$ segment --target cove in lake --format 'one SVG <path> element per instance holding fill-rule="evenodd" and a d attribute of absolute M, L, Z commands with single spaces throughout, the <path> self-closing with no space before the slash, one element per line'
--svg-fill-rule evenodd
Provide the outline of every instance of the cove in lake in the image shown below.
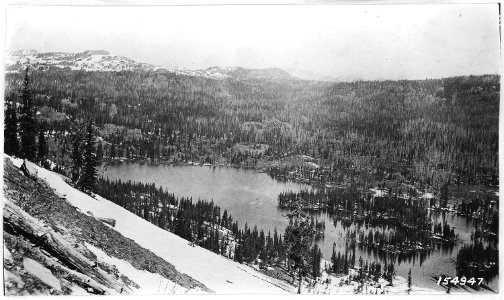
<path fill-rule="evenodd" d="M 250 228 L 256 225 L 267 233 L 277 228 L 279 234 L 283 234 L 285 227 L 289 224 L 285 215 L 286 211 L 279 210 L 277 206 L 277 197 L 281 192 L 311 189 L 309 185 L 292 182 L 285 182 L 272 179 L 268 174 L 249 169 L 243 169 L 227 167 L 155 165 L 132 163 L 122 163 L 108 166 L 99 173 L 112 180 L 133 181 L 147 183 L 153 183 L 164 188 L 178 197 L 191 197 L 195 200 L 199 199 L 213 200 L 215 204 L 221 207 L 221 213 L 226 209 L 238 223 L 242 229 L 246 222 Z M 400 261 L 396 261 L 395 267 L 398 275 L 406 278 L 411 267 L 413 285 L 434 289 L 441 291 L 445 289 L 438 286 L 430 276 L 444 274 L 450 276 L 456 276 L 454 261 L 458 252 L 464 243 L 469 243 L 471 231 L 473 227 L 472 222 L 468 218 L 456 215 L 432 214 L 432 218 L 438 221 L 446 220 L 450 226 L 455 226 L 455 232 L 462 241 L 450 248 L 442 248 L 427 255 L 413 257 Z M 340 222 L 336 222 L 325 213 L 318 213 L 313 215 L 320 221 L 326 221 L 325 237 L 317 243 L 322 251 L 325 260 L 330 261 L 334 242 L 339 251 L 345 251 L 345 229 Z M 383 262 L 384 258 L 367 251 L 362 251 L 356 248 L 356 262 L 360 256 L 365 260 Z M 498 276 L 488 284 L 494 291 L 498 291 Z M 350 230 L 355 229 L 352 224 Z"/>

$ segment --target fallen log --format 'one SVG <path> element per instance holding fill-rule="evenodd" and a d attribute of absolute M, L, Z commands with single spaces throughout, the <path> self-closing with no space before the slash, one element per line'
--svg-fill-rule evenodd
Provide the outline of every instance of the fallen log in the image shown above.
<path fill-rule="evenodd" d="M 95 294 L 102 294 L 104 295 L 109 294 L 108 288 L 100 284 L 91 278 L 83 274 L 76 271 L 70 269 L 44 256 L 38 257 L 43 260 L 45 264 L 49 267 L 67 273 L 63 277 L 68 280 L 75 283 L 79 286 L 89 291 L 90 287 Z"/>
<path fill-rule="evenodd" d="M 113 227 L 115 227 L 116 221 L 115 219 L 109 218 L 97 217 L 97 219 L 103 222 L 112 226 Z"/>
<path fill-rule="evenodd" d="M 92 279 L 98 283 L 120 294 L 132 294 L 133 292 L 128 286 L 116 280 L 104 271 L 96 267 L 97 263 L 90 260 L 67 243 L 61 235 L 50 229 L 45 227 L 41 222 L 31 216 L 9 201 L 5 201 L 4 212 L 4 228 L 7 227 L 13 229 L 13 231 L 23 235 L 33 242 L 38 246 L 42 247 L 53 256 L 60 260 L 69 269 L 75 269 L 74 275 L 78 272 Z M 75 276 L 84 281 L 88 281 L 84 277 L 77 275 Z M 91 283 L 98 290 L 102 287 Z"/>

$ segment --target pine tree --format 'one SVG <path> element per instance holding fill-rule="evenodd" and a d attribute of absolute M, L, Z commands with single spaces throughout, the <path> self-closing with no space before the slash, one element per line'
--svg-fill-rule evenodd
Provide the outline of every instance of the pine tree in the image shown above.
<path fill-rule="evenodd" d="M 45 132 L 43 128 L 41 128 L 39 132 L 38 147 L 38 160 L 43 166 L 47 155 L 47 145 L 45 137 Z"/>
<path fill-rule="evenodd" d="M 20 156 L 27 159 L 31 161 L 35 161 L 37 153 L 36 144 L 36 128 L 35 113 L 33 105 L 33 101 L 29 85 L 28 68 L 26 70 L 20 97 L 22 105 L 21 107 L 20 122 L 20 128 L 19 128 L 21 139 L 21 149 Z"/>
<path fill-rule="evenodd" d="M 111 158 L 115 158 L 116 156 L 116 149 L 115 144 L 112 143 L 111 149 L 110 152 L 110 156 Z"/>
<path fill-rule="evenodd" d="M 235 248 L 235 260 L 240 263 L 243 263 L 243 245 L 242 245 L 239 243 L 238 243 Z"/>
<path fill-rule="evenodd" d="M 94 137 L 93 133 L 92 122 L 90 121 L 87 127 L 87 133 L 84 148 L 84 155 L 83 168 L 81 178 L 82 176 L 80 187 L 82 191 L 88 192 L 92 192 L 94 191 L 97 174 L 96 167 L 97 163 L 95 150 L 94 143 Z"/>
<path fill-rule="evenodd" d="M 394 264 L 392 262 L 388 265 L 387 272 L 387 277 L 391 286 L 393 286 L 393 280 L 395 276 L 396 272 L 395 274 Z"/>
<path fill-rule="evenodd" d="M 359 274 L 359 279 L 362 279 L 363 277 L 364 272 L 363 267 L 363 261 L 362 257 L 359 257 L 359 269 L 358 276 Z"/>
<path fill-rule="evenodd" d="M 314 229 L 310 226 L 309 217 L 303 209 L 303 204 L 300 199 L 294 204 L 295 208 L 292 213 L 288 214 L 289 224 L 285 230 L 285 235 L 284 240 L 286 244 L 289 257 L 294 263 L 294 270 L 297 270 L 299 278 L 298 294 L 301 294 L 302 279 L 309 267 L 307 263 L 314 240 Z"/>
<path fill-rule="evenodd" d="M 317 244 L 315 244 L 312 251 L 313 255 L 312 260 L 312 277 L 315 279 L 320 276 L 321 271 L 320 267 L 321 263 L 322 255 L 321 251 Z"/>
<path fill-rule="evenodd" d="M 407 292 L 409 295 L 412 289 L 412 281 L 411 272 L 411 268 L 410 268 L 408 273 L 408 277 L 407 281 L 408 287 Z"/>
<path fill-rule="evenodd" d="M 331 255 L 332 271 L 333 273 L 337 273 L 338 265 L 337 256 L 336 258 L 335 247 L 333 243 L 332 257 Z"/>
<path fill-rule="evenodd" d="M 227 210 L 225 209 L 222 217 L 221 226 L 225 228 L 228 228 L 228 219 L 227 221 L 228 215 Z"/>
<path fill-rule="evenodd" d="M 104 154 L 103 147 L 102 143 L 101 142 L 99 143 L 98 144 L 96 153 L 97 161 L 102 161 L 103 159 Z"/>
<path fill-rule="evenodd" d="M 13 104 L 9 104 L 6 111 L 5 116 L 4 139 L 4 152 L 9 155 L 18 156 L 19 154 L 19 144 L 17 136 L 18 128 L 18 121 L 16 112 L 15 103 Z"/>
<path fill-rule="evenodd" d="M 81 170 L 83 162 L 82 154 L 80 149 L 81 145 L 81 138 L 79 134 L 76 134 L 76 135 L 73 142 L 73 148 L 71 156 L 72 160 L 72 170 L 71 174 L 72 178 L 72 182 L 78 186 L 79 186 L 79 183 L 81 175 Z"/>

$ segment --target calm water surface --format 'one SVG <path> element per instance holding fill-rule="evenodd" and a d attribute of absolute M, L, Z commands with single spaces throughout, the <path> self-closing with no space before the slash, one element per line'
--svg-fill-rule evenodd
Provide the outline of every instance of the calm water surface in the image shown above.
<path fill-rule="evenodd" d="M 162 186 L 179 197 L 191 197 L 195 200 L 200 199 L 213 200 L 221 209 L 221 213 L 226 209 L 238 222 L 241 229 L 246 222 L 250 228 L 255 225 L 267 233 L 277 228 L 278 232 L 283 235 L 284 230 L 288 223 L 285 212 L 277 208 L 277 198 L 280 193 L 286 191 L 296 191 L 312 188 L 308 185 L 291 182 L 282 182 L 272 179 L 269 175 L 252 170 L 222 167 L 196 166 L 172 166 L 131 163 L 123 163 L 109 166 L 102 170 L 102 174 L 111 179 L 129 180 L 146 183 L 154 183 L 158 186 Z M 453 262 L 463 243 L 459 243 L 450 249 L 440 249 L 427 256 L 418 256 L 405 261 L 396 261 L 397 274 L 406 278 L 410 267 L 412 271 L 412 278 L 414 285 L 435 289 L 443 290 L 431 279 L 430 275 L 437 274 L 456 275 Z M 330 261 L 333 246 L 335 242 L 338 250 L 344 251 L 345 243 L 345 230 L 339 222 L 334 222 L 331 217 L 324 213 L 314 214 L 318 219 L 326 222 L 325 238 L 318 243 L 326 260 Z M 454 227 L 463 242 L 469 243 L 472 226 L 472 222 L 464 217 L 453 215 L 444 215 L 437 214 L 431 216 L 438 221 L 445 220 Z M 373 253 L 356 249 L 356 261 L 361 255 L 363 260 L 376 261 L 384 260 Z M 498 277 L 488 285 L 497 291 Z"/>

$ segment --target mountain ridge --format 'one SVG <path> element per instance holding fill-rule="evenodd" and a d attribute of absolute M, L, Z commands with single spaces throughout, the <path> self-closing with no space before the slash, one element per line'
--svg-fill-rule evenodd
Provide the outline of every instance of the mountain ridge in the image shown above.
<path fill-rule="evenodd" d="M 63 68 L 69 68 L 73 70 L 98 71 L 128 71 L 139 70 L 152 71 L 165 70 L 179 75 L 221 80 L 229 78 L 233 78 L 239 80 L 249 78 L 257 79 L 296 80 L 302 79 L 313 80 L 309 78 L 304 78 L 296 76 L 292 73 L 276 67 L 254 69 L 237 66 L 232 67 L 212 66 L 205 69 L 198 69 L 194 70 L 184 69 L 169 64 L 159 65 L 138 62 L 130 58 L 118 55 L 114 55 L 105 50 L 87 50 L 75 53 L 67 52 L 41 52 L 31 49 L 27 50 L 23 49 L 22 50 L 8 51 L 6 59 L 7 72 L 18 72 L 26 66 L 43 70 L 50 67 Z"/>

